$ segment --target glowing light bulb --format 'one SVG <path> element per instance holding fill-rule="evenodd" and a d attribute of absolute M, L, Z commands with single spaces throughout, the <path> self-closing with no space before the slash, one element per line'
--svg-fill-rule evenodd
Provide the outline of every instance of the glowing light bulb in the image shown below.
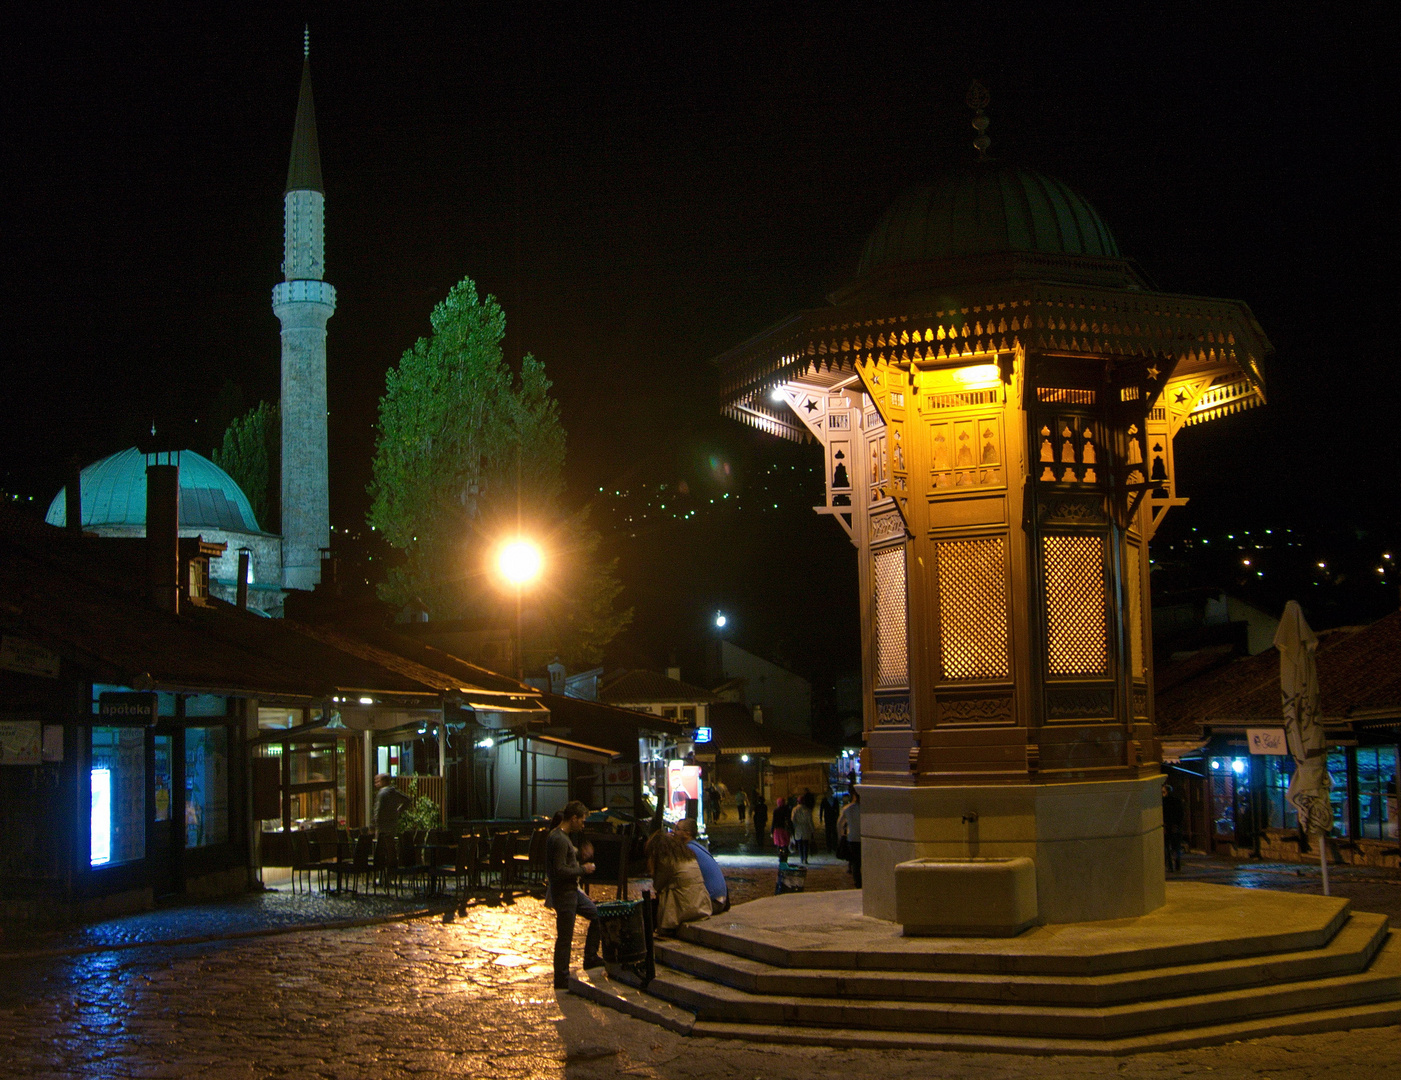
<path fill-rule="evenodd" d="M 497 563 L 499 572 L 508 582 L 517 586 L 527 584 L 539 576 L 543 565 L 543 556 L 538 546 L 526 539 L 516 539 L 506 543 L 499 551 Z"/>

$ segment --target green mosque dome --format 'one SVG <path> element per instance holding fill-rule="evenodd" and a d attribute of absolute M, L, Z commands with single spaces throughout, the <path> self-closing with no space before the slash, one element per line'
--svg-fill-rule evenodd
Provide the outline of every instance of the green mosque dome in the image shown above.
<path fill-rule="evenodd" d="M 859 264 L 858 278 L 885 267 L 959 257 L 1014 252 L 1120 259 L 1116 240 L 1093 207 L 1064 184 L 1032 170 L 1008 166 L 973 167 L 949 172 L 933 183 L 906 191 L 886 212 L 868 239 Z"/>
<path fill-rule="evenodd" d="M 261 531 L 246 495 L 229 475 L 211 461 L 192 450 L 179 452 L 180 528 L 210 528 L 255 534 Z M 112 526 L 146 526 L 146 456 L 133 447 L 86 466 L 81 472 L 82 526 L 95 529 Z M 66 526 L 66 488 L 54 497 L 45 517 L 48 524 Z"/>

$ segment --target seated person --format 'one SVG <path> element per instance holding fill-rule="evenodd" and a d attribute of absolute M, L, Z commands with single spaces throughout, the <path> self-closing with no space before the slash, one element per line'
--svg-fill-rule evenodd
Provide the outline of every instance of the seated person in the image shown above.
<path fill-rule="evenodd" d="M 684 835 L 688 842 L 688 846 L 694 854 L 711 900 L 713 914 L 723 913 L 729 909 L 728 886 L 720 865 L 705 847 L 700 844 L 696 835 L 696 822 L 691 819 L 685 819 L 677 824 L 675 832 Z"/>
<path fill-rule="evenodd" d="M 661 830 L 652 835 L 647 842 L 648 863 L 657 897 L 657 930 L 663 932 L 672 931 L 682 923 L 707 917 L 712 914 L 711 900 L 695 854 L 683 835 Z"/>

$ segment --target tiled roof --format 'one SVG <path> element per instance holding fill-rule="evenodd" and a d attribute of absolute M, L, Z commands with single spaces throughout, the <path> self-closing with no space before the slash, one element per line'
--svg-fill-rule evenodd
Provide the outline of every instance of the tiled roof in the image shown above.
<path fill-rule="evenodd" d="M 1322 714 L 1326 720 L 1340 721 L 1364 715 L 1401 715 L 1401 612 L 1396 612 L 1364 628 L 1346 627 L 1319 633 L 1317 660 Z M 1270 649 L 1258 655 L 1212 665 L 1190 677 L 1171 682 L 1156 693 L 1157 723 L 1160 735 L 1193 734 L 1202 723 L 1280 721 L 1281 711 L 1278 651 Z"/>
<path fill-rule="evenodd" d="M 659 703 L 712 703 L 719 701 L 714 694 L 700 687 L 647 670 L 628 670 L 610 676 L 599 685 L 599 700 L 609 704 L 632 705 Z"/>

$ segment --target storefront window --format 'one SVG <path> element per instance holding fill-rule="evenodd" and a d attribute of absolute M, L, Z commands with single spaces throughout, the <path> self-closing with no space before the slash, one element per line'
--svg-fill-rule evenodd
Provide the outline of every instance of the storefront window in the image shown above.
<path fill-rule="evenodd" d="M 140 860 L 145 857 L 146 800 L 145 749 L 145 728 L 93 727 L 91 738 L 91 810 L 90 865 L 105 866 Z"/>
<path fill-rule="evenodd" d="M 187 848 L 226 843 L 229 838 L 228 799 L 228 728 L 219 726 L 203 728 L 190 727 L 186 730 L 185 813 Z"/>
<path fill-rule="evenodd" d="M 1266 755 L 1264 759 L 1266 813 L 1266 827 L 1273 829 L 1297 829 L 1297 810 L 1287 799 L 1287 788 L 1295 770 L 1295 762 L 1291 756 Z"/>
<path fill-rule="evenodd" d="M 1356 751 L 1360 837 L 1380 839 L 1397 837 L 1395 814 L 1396 792 L 1397 747 L 1359 747 Z"/>
<path fill-rule="evenodd" d="M 1351 839 L 1348 810 L 1349 790 L 1346 752 L 1342 749 L 1329 752 L 1327 759 L 1327 767 L 1331 783 L 1330 799 L 1333 815 L 1333 833 L 1335 837 Z"/>
<path fill-rule="evenodd" d="M 172 737 L 168 735 L 157 735 L 154 740 L 154 773 L 153 777 L 154 795 L 154 821 L 158 823 L 170 821 L 173 788 L 172 783 Z"/>

